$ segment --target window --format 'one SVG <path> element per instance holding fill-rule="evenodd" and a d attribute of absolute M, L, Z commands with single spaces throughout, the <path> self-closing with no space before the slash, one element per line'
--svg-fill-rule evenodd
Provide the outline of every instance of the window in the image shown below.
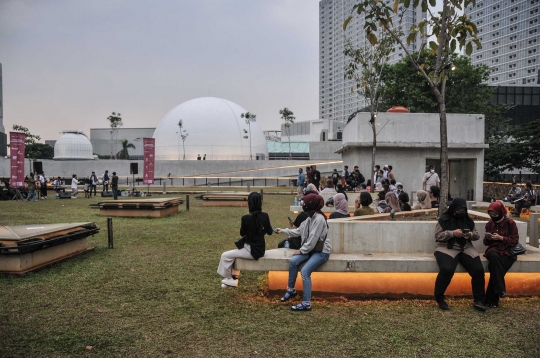
<path fill-rule="evenodd" d="M 509 46 L 510 51 L 511 50 L 516 48 L 518 46 L 514 44 L 514 45 Z"/>
<path fill-rule="evenodd" d="M 537 40 L 535 39 L 532 40 L 531 41 L 530 39 L 529 44 L 536 43 Z"/>
<path fill-rule="evenodd" d="M 527 63 L 535 63 L 536 61 L 536 59 L 532 59 L 527 61 L 529 62 Z"/>
<path fill-rule="evenodd" d="M 499 17 L 499 14 L 495 14 L 494 16 L 493 14 L 493 19 L 495 19 Z"/>
<path fill-rule="evenodd" d="M 527 73 L 533 73 L 537 70 L 533 69 L 531 69 L 527 71 L 529 72 Z"/>
<path fill-rule="evenodd" d="M 529 50 L 528 53 L 531 54 L 536 52 L 536 48 Z"/>
<path fill-rule="evenodd" d="M 530 30 L 529 33 L 530 34 L 536 33 L 538 29 L 532 29 L 534 30 Z"/>
<path fill-rule="evenodd" d="M 498 50 L 494 50 L 496 51 L 492 51 L 492 54 L 497 54 L 498 52 Z"/>
<path fill-rule="evenodd" d="M 509 59 L 512 59 L 516 57 L 516 54 L 511 54 L 509 57 Z"/>
<path fill-rule="evenodd" d="M 493 7 L 493 10 L 499 9 L 499 7 L 501 6 L 497 5 Z"/>
<path fill-rule="evenodd" d="M 537 22 L 537 19 L 533 19 L 535 20 L 531 20 L 530 23 L 531 24 L 533 24 Z"/>

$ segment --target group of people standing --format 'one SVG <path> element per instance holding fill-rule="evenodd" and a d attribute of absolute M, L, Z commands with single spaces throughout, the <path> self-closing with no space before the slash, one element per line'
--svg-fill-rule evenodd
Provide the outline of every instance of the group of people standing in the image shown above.
<path fill-rule="evenodd" d="M 46 177 L 44 172 L 37 174 L 36 172 L 32 172 L 27 176 L 25 177 L 25 181 L 27 185 L 27 201 L 37 201 L 41 198 L 42 199 L 47 199 L 47 182 L 49 181 Z"/>

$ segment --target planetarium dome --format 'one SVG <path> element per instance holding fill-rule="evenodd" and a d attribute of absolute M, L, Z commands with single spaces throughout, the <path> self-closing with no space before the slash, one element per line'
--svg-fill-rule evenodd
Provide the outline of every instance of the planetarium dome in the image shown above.
<path fill-rule="evenodd" d="M 93 160 L 94 158 L 92 144 L 86 135 L 82 131 L 72 130 L 61 132 L 62 136 L 56 141 L 54 148 L 54 160 Z"/>
<path fill-rule="evenodd" d="M 206 160 L 245 160 L 250 158 L 250 136 L 252 158 L 266 159 L 267 155 L 267 146 L 265 137 L 262 130 L 257 122 L 251 122 L 251 134 L 249 128 L 241 114 L 247 112 L 244 108 L 230 101 L 221 98 L 203 97 L 187 101 L 175 107 L 161 120 L 154 133 L 155 142 L 156 160 L 182 160 L 185 152 L 186 159 L 195 160 L 199 154 L 202 158 L 206 153 Z M 182 119 L 183 129 L 187 135 L 184 144 L 181 137 L 179 124 Z"/>

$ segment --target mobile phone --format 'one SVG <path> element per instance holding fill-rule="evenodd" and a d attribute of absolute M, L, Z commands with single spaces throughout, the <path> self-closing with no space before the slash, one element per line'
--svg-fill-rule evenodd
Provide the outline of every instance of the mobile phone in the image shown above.
<path fill-rule="evenodd" d="M 470 231 L 470 229 L 463 229 L 463 231 L 462 231 L 464 234 L 468 234 Z"/>
<path fill-rule="evenodd" d="M 273 229 L 274 234 L 275 233 L 278 233 L 277 229 Z"/>
<path fill-rule="evenodd" d="M 290 223 L 294 223 L 293 222 L 290 217 L 287 217 Z"/>
<path fill-rule="evenodd" d="M 490 237 L 494 235 L 493 234 L 488 232 L 486 232 L 485 235 Z"/>

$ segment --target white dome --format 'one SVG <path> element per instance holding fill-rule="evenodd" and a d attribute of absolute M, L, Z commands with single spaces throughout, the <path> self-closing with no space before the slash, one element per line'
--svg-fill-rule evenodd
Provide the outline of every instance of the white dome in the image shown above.
<path fill-rule="evenodd" d="M 182 141 L 179 131 L 179 121 L 183 120 L 183 128 L 188 135 L 184 143 L 186 160 L 195 160 L 198 155 L 205 156 L 207 160 L 245 160 L 250 158 L 250 135 L 251 137 L 251 151 L 254 160 L 260 152 L 267 159 L 267 146 L 264 134 L 257 122 L 251 122 L 251 135 L 244 118 L 240 115 L 247 112 L 244 108 L 230 101 L 224 99 L 211 97 L 203 97 L 187 101 L 174 108 L 161 120 L 154 133 L 156 149 L 156 160 L 181 160 L 184 155 Z"/>
<path fill-rule="evenodd" d="M 92 143 L 82 131 L 63 131 L 61 137 L 56 142 L 54 148 L 54 160 L 94 160 Z"/>

